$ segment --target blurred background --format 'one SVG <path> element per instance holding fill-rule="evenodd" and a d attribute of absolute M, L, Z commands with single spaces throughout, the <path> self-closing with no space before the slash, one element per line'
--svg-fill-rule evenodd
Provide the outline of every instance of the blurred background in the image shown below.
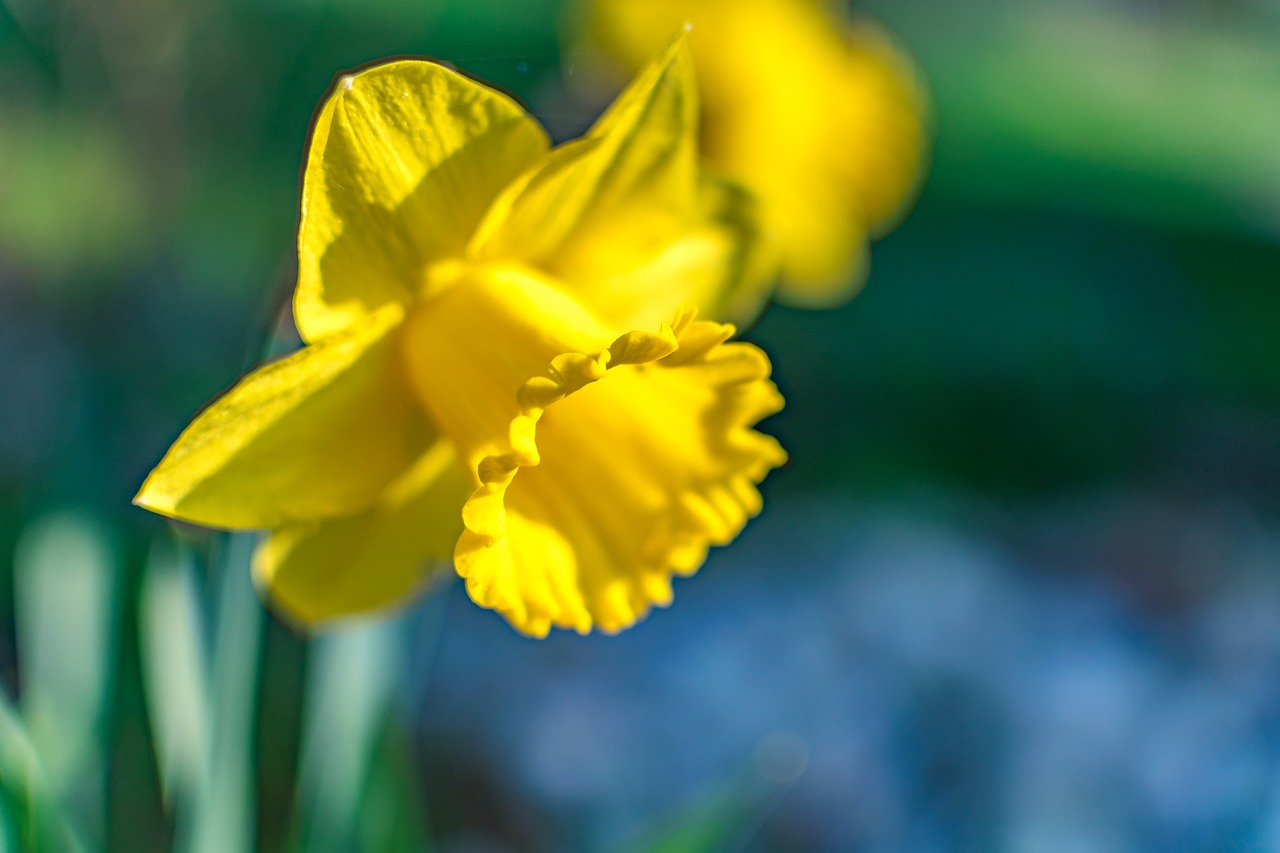
<path fill-rule="evenodd" d="M 449 583 L 398 617 L 308 642 L 262 611 L 241 567 L 249 541 L 168 526 L 128 501 L 191 414 L 252 362 L 292 285 L 299 168 L 311 113 L 338 71 L 394 53 L 435 55 L 513 92 L 561 139 L 582 130 L 596 114 L 565 85 L 578 59 L 562 39 L 574 12 L 567 2 L 476 0 L 0 0 L 0 684 L 0 850 L 664 850 L 1071 851 L 1280 850 L 1280 7 L 1274 0 L 972 0 L 869 0 L 856 8 L 883 21 L 919 60 L 936 105 L 933 168 L 914 211 L 873 249 L 867 288 L 844 308 L 818 313 L 771 307 L 746 336 L 769 350 L 789 407 L 766 424 L 793 456 L 766 484 L 765 514 L 676 591 L 677 604 L 618 637 L 524 639 Z"/>

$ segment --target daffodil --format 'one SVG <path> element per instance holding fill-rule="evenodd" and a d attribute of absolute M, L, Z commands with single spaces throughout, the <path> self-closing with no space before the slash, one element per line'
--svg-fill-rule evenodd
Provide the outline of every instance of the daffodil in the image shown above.
<path fill-rule="evenodd" d="M 437 63 L 392 61 L 342 78 L 316 117 L 303 179 L 294 316 L 305 347 L 251 372 L 193 421 L 145 482 L 135 502 L 168 516 L 213 527 L 268 530 L 254 557 L 254 576 L 266 596 L 289 617 L 305 625 L 396 604 L 420 588 L 434 565 L 451 558 L 471 597 L 531 635 L 545 635 L 552 626 L 616 632 L 672 598 L 671 577 L 696 571 L 711 545 L 728 543 L 762 506 L 756 484 L 786 458 L 776 441 L 752 427 L 782 405 L 763 352 L 730 339 L 734 327 L 694 318 L 699 306 L 718 312 L 758 287 L 754 224 L 740 192 L 698 172 L 696 90 L 686 49 L 679 39 L 645 68 L 585 137 L 552 150 L 542 129 L 509 97 Z"/>
<path fill-rule="evenodd" d="M 649 0 L 643 3 L 612 0 L 582 0 L 584 42 L 625 67 L 636 67 L 673 27 L 692 22 L 690 43 L 702 91 L 704 114 L 702 145 L 709 164 L 749 186 L 761 199 L 767 233 L 776 239 L 783 259 L 779 298 L 800 306 L 817 307 L 838 303 L 859 289 L 865 275 L 868 240 L 892 227 L 914 195 L 924 163 L 926 104 L 911 63 L 870 21 L 851 24 L 840 18 L 835 0 Z"/>

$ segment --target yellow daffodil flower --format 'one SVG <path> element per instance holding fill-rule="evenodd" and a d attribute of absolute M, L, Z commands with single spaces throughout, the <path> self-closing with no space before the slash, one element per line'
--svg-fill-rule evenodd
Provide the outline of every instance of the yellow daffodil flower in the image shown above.
<path fill-rule="evenodd" d="M 872 23 L 846 24 L 831 0 L 583 0 L 587 58 L 602 52 L 626 67 L 636 67 L 673 27 L 692 22 L 690 42 L 703 97 L 703 152 L 710 165 L 743 182 L 760 197 L 768 234 L 776 239 L 782 254 L 781 300 L 801 306 L 820 307 L 837 303 L 856 292 L 865 277 L 867 240 L 892 228 L 913 196 L 922 174 L 926 141 L 925 101 L 910 62 Z"/>
<path fill-rule="evenodd" d="M 552 150 L 540 127 L 509 97 L 436 63 L 394 61 L 342 78 L 316 118 L 303 178 L 294 315 L 305 348 L 251 372 L 194 420 L 145 482 L 135 502 L 153 511 L 206 526 L 269 530 L 253 559 L 258 586 L 289 617 L 307 624 L 399 603 L 422 585 L 432 561 L 452 559 L 472 598 L 528 634 L 545 635 L 551 626 L 618 631 L 671 599 L 671 575 L 695 572 L 711 546 L 729 542 L 762 504 L 756 485 L 786 457 L 776 442 L 751 427 L 782 406 L 764 353 L 749 344 L 727 342 L 733 327 L 695 319 L 695 305 L 723 309 L 759 284 L 752 274 L 755 228 L 731 186 L 699 175 L 696 91 L 686 47 L 678 40 L 648 66 L 585 137 Z"/>

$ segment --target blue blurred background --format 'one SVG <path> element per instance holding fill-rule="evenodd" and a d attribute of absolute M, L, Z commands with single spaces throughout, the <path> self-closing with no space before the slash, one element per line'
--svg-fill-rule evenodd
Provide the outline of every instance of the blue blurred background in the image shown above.
<path fill-rule="evenodd" d="M 869 284 L 848 306 L 822 313 L 772 307 L 746 335 L 770 351 L 789 407 L 767 423 L 793 456 L 766 484 L 765 514 L 676 591 L 676 603 L 620 637 L 523 639 L 448 582 L 422 604 L 388 622 L 308 642 L 259 611 L 247 583 L 223 570 L 242 541 L 166 525 L 128 504 L 140 481 L 196 409 L 246 367 L 291 289 L 299 169 L 310 115 L 337 71 L 399 52 L 441 57 L 516 94 L 561 138 L 595 117 L 564 83 L 577 59 L 560 41 L 574 10 L 553 0 L 190 0 L 0 0 L 0 679 L 14 706 L 0 718 L 0 847 L 28 842 L 46 807 L 89 849 L 326 850 L 664 850 L 1280 850 L 1280 5 L 1273 0 L 873 1 L 857 7 L 883 21 L 916 56 L 933 91 L 937 132 L 932 172 L 914 212 L 874 248 Z"/>

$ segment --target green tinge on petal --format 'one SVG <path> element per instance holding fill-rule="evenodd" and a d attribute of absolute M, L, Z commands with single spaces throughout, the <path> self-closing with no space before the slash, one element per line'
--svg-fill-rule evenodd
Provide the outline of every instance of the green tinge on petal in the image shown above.
<path fill-rule="evenodd" d="M 745 325 L 755 320 L 767 303 L 777 276 L 781 256 L 778 242 L 765 226 L 759 202 L 755 195 L 736 182 L 704 172 L 700 186 L 699 203 L 700 221 L 685 240 L 703 240 L 710 248 L 699 263 L 685 263 L 678 273 L 698 282 L 698 295 L 689 299 L 701 307 L 703 316 Z M 668 273 L 659 266 L 643 270 L 643 274 L 657 277 Z"/>
<path fill-rule="evenodd" d="M 313 341 L 342 328 L 387 303 L 410 300 L 425 266 L 436 260 L 461 254 L 482 216 L 501 190 L 544 155 L 549 144 L 543 130 L 509 97 L 436 63 L 403 59 L 342 77 L 315 119 L 304 175 L 298 240 L 299 274 L 294 304 L 297 324 L 305 340 Z"/>
<path fill-rule="evenodd" d="M 394 605 L 410 598 L 432 577 L 433 569 L 446 566 L 462 527 L 461 508 L 472 488 L 471 479 L 458 463 L 452 446 L 440 440 L 389 490 L 383 500 L 365 512 L 342 518 L 289 524 L 272 531 L 254 554 L 254 578 L 262 593 L 286 619 L 309 626 Z"/>
<path fill-rule="evenodd" d="M 417 448 L 425 445 L 429 427 L 410 401 L 399 372 L 396 332 L 403 313 L 391 306 L 358 327 L 324 339 L 282 359 L 257 368 L 206 409 L 183 432 L 134 498 L 137 504 L 167 516 L 208 526 L 245 529 L 271 527 L 293 520 L 329 517 L 357 512 L 372 504 L 391 480 L 412 462 Z"/>

